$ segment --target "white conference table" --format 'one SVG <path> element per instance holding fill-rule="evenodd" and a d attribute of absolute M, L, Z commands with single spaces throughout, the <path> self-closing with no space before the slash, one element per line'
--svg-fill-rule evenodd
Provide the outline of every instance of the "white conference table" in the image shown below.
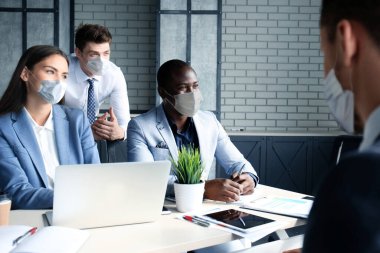
<path fill-rule="evenodd" d="M 87 229 L 90 233 L 90 237 L 86 242 L 79 252 L 81 253 L 114 252 L 164 252 L 168 253 L 173 252 L 184 252 L 220 244 L 240 239 L 241 238 L 226 231 L 211 227 L 202 227 L 176 218 L 178 214 L 175 210 L 175 204 L 165 203 L 173 212 L 169 215 L 162 215 L 156 222 L 102 228 L 92 229 Z M 10 225 L 25 225 L 41 227 L 46 226 L 43 217 L 44 210 L 16 210 L 11 211 L 10 220 Z M 261 196 L 279 196 L 297 198 L 301 198 L 307 195 L 266 186 L 259 184 L 254 193 Z M 265 213 L 247 210 L 244 211 L 272 219 L 282 221 L 284 229 L 304 224 L 305 220 Z M 202 207 L 204 211 L 211 210 L 217 208 L 237 208 L 236 205 L 212 201 L 207 200 Z"/>

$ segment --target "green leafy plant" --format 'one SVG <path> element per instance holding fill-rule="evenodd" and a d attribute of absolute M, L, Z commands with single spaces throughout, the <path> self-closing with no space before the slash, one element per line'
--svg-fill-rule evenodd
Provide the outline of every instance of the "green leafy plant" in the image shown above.
<path fill-rule="evenodd" d="M 201 182 L 201 177 L 204 167 L 201 161 L 199 150 L 190 146 L 186 147 L 187 146 L 183 146 L 178 152 L 178 160 L 176 161 L 171 157 L 171 161 L 173 165 L 172 170 L 174 174 L 177 179 L 177 183 L 182 184 L 197 184 Z"/>

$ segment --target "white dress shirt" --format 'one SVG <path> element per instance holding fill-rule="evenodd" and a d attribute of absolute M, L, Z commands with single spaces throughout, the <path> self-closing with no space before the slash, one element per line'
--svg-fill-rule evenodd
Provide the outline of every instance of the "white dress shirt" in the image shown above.
<path fill-rule="evenodd" d="M 377 137 L 379 137 L 380 133 L 380 123 L 379 125 L 380 119 L 380 106 L 379 106 L 372 112 L 368 118 L 364 128 L 363 139 L 358 151 L 362 151 L 368 148 L 376 141 Z"/>
<path fill-rule="evenodd" d="M 100 76 L 96 75 L 90 77 L 85 74 L 81 68 L 78 58 L 73 53 L 70 57 L 70 61 L 68 83 L 67 89 L 65 95 L 65 105 L 74 108 L 82 109 L 87 114 L 87 108 L 88 90 L 89 84 L 87 80 L 90 78 L 94 78 L 95 105 L 97 113 L 99 115 L 99 109 L 102 103 L 108 98 L 116 116 L 118 121 L 118 124 L 126 131 L 128 123 L 130 119 L 130 113 L 128 96 L 127 91 L 127 85 L 123 74 L 120 68 L 113 63 L 111 61 L 103 71 L 103 75 Z"/>
<path fill-rule="evenodd" d="M 41 152 L 45 167 L 46 172 L 48 176 L 49 188 L 54 188 L 54 183 L 55 173 L 56 167 L 60 165 L 59 160 L 56 144 L 54 132 L 54 128 L 53 115 L 52 110 L 44 126 L 41 126 L 36 123 L 31 116 L 28 111 L 24 108 L 29 118 L 37 141 Z"/>

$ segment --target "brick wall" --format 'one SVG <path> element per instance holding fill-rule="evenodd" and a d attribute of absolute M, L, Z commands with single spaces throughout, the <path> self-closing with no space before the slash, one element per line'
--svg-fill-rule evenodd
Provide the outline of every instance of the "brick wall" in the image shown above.
<path fill-rule="evenodd" d="M 330 115 L 324 99 L 322 82 L 323 72 L 323 59 L 320 52 L 319 29 L 319 16 L 320 0 L 223 0 L 222 71 L 222 123 L 228 129 L 239 129 L 263 131 L 328 131 L 336 128 L 336 124 Z"/>
<path fill-rule="evenodd" d="M 336 123 L 332 118 L 323 96 L 322 76 L 323 78 L 322 63 L 323 59 L 320 52 L 319 33 L 319 0 L 222 0 L 223 5 L 222 38 L 222 123 L 227 130 L 238 129 L 260 131 L 307 132 L 336 130 Z M 113 35 L 112 54 L 111 60 L 121 67 L 127 79 L 131 110 L 147 110 L 155 105 L 155 0 L 75 0 L 75 24 L 86 22 L 103 24 L 109 27 Z"/>

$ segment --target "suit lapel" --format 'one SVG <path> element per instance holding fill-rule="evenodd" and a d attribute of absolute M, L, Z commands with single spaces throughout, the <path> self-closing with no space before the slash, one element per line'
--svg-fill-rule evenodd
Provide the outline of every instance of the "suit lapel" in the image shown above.
<path fill-rule="evenodd" d="M 165 142 L 167 143 L 169 151 L 174 160 L 177 161 L 178 157 L 178 151 L 174 137 L 172 131 L 170 127 L 163 109 L 163 105 L 162 104 L 157 108 L 156 113 L 156 120 L 157 118 L 156 126 L 160 134 Z"/>
<path fill-rule="evenodd" d="M 205 168 L 204 172 L 203 179 L 205 179 L 204 177 L 207 173 L 208 176 L 208 168 L 212 165 L 208 165 L 209 161 L 213 162 L 213 153 L 211 158 L 209 153 L 211 149 L 212 150 L 209 146 L 210 140 L 210 134 L 208 131 L 207 122 L 202 122 L 202 119 L 200 118 L 198 113 L 193 116 L 193 119 L 197 134 L 199 143 L 199 146 L 202 163 L 204 164 Z"/>
<path fill-rule="evenodd" d="M 14 121 L 13 126 L 15 132 L 19 140 L 27 151 L 34 165 L 36 170 L 41 178 L 46 188 L 48 185 L 47 176 L 42 156 L 36 137 L 28 117 L 26 110 L 21 108 L 20 112 L 11 114 L 12 120 Z"/>
<path fill-rule="evenodd" d="M 55 136 L 58 155 L 60 164 L 70 164 L 70 146 L 69 139 L 70 134 L 69 127 L 69 123 L 66 117 L 65 113 L 60 106 L 53 105 L 53 112 L 54 132 Z"/>

